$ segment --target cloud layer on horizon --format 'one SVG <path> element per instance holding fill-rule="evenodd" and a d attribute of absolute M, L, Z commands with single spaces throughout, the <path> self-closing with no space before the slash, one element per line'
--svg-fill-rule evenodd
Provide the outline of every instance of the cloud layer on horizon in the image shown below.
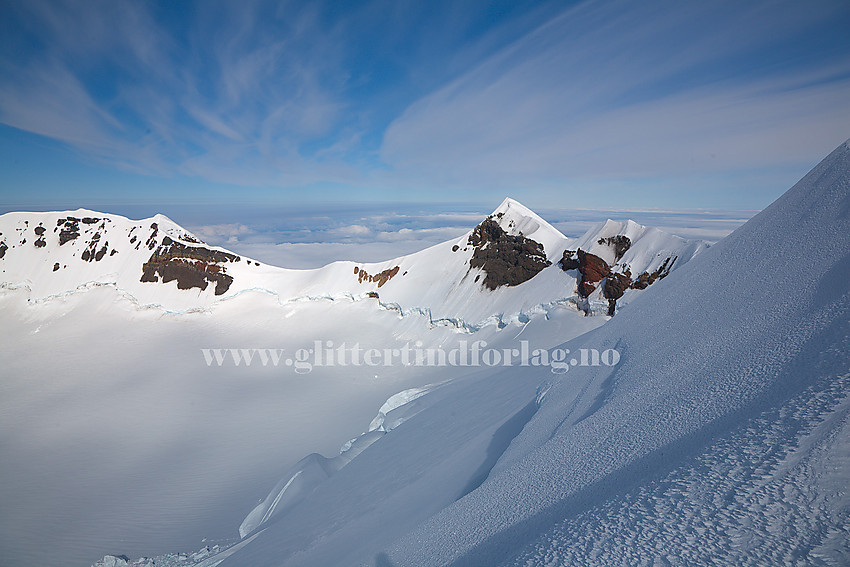
<path fill-rule="evenodd" d="M 252 222 L 256 216 L 245 210 L 241 216 L 242 222 L 217 224 L 187 224 L 186 227 L 209 244 L 216 245 L 275 266 L 304 269 L 321 267 L 334 261 L 378 262 L 417 252 L 426 248 L 461 236 L 475 227 L 488 213 L 481 211 L 436 212 L 414 208 L 368 209 L 356 211 L 336 211 L 331 215 L 306 215 L 300 212 Z M 689 239 L 699 239 L 714 243 L 748 220 L 757 211 L 680 211 L 646 210 L 545 209 L 537 212 L 567 237 L 576 238 L 606 219 L 631 220 Z"/>

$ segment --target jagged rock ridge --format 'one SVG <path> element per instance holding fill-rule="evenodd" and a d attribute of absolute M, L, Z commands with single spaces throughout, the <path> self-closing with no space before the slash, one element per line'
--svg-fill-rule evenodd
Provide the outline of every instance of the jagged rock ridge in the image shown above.
<path fill-rule="evenodd" d="M 667 276 L 678 258 L 677 256 L 669 256 L 652 272 L 644 271 L 637 278 L 633 278 L 629 265 L 618 267 L 617 263 L 631 247 L 631 239 L 622 234 L 610 237 L 600 238 L 596 244 L 612 247 L 614 254 L 614 264 L 612 265 L 599 256 L 585 251 L 580 248 L 576 250 L 565 250 L 558 263 L 563 271 L 578 270 L 577 291 L 579 296 L 586 299 L 601 285 L 603 297 L 608 301 L 608 315 L 613 316 L 616 311 L 616 303 L 628 289 L 645 289 L 654 282 Z M 619 267 L 620 271 L 615 271 Z"/>

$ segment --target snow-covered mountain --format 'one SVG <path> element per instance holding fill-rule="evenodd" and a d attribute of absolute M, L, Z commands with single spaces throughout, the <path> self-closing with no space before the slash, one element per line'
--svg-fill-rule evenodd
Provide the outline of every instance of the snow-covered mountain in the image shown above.
<path fill-rule="evenodd" d="M 211 547 L 231 545 L 244 532 L 276 520 L 297 503 L 296 488 L 305 496 L 321 481 L 355 465 L 354 457 L 437 398 L 448 380 L 462 380 L 478 371 L 473 363 L 438 367 L 396 359 L 388 364 L 313 365 L 307 370 L 293 363 L 299 352 L 316 352 L 316 343 L 393 353 L 408 348 L 454 350 L 479 342 L 504 353 L 524 341 L 532 348 L 546 349 L 604 324 L 607 305 L 605 273 L 635 276 L 618 301 L 617 308 L 665 284 L 642 290 L 641 273 L 658 281 L 671 267 L 676 270 L 706 246 L 627 223 L 601 223 L 579 240 L 567 238 L 527 208 L 510 199 L 465 235 L 414 254 L 378 263 L 337 262 L 316 270 L 285 270 L 206 244 L 162 215 L 140 221 L 87 210 L 46 213 L 12 213 L 0 216 L 0 328 L 5 329 L 0 358 L 0 565 L 85 565 L 111 551 L 136 556 L 197 548 L 204 537 Z M 571 267 L 562 260 L 579 252 L 596 270 L 589 282 L 590 264 Z M 264 498 L 287 471 L 294 472 L 263 505 Z M 595 288 L 588 298 L 578 294 L 579 280 Z M 286 494 L 276 497 L 298 471 Z"/>
<path fill-rule="evenodd" d="M 277 515 L 273 511 L 299 476 L 291 471 L 243 524 L 245 540 L 200 564 L 228 566 L 315 565 L 433 566 L 528 565 L 847 565 L 850 560 L 850 247 L 850 142 L 841 145 L 781 198 L 728 237 L 672 274 L 655 294 L 645 294 L 607 324 L 561 345 L 561 349 L 617 349 L 620 364 L 578 367 L 557 376 L 538 368 L 487 369 L 422 393 L 413 392 L 382 409 L 378 422 L 411 402 L 402 422 L 387 433 L 371 431 L 354 441 L 368 446 L 306 488 Z M 300 462 L 302 472 L 320 464 L 314 458 Z"/>
<path fill-rule="evenodd" d="M 205 309 L 246 292 L 268 293 L 283 302 L 314 298 L 378 299 L 381 305 L 404 314 L 419 313 L 428 316 L 432 323 L 453 325 L 471 331 L 489 323 L 501 324 L 522 318 L 546 306 L 576 298 L 576 278 L 582 279 L 578 270 L 560 270 L 559 263 L 568 248 L 574 254 L 580 249 L 604 258 L 616 271 L 648 275 L 663 267 L 663 274 L 681 266 L 706 247 L 705 243 L 687 240 L 633 223 L 605 221 L 574 242 L 516 200 L 507 199 L 477 227 L 461 237 L 406 256 L 377 263 L 336 262 L 315 270 L 293 270 L 266 265 L 221 248 L 208 246 L 163 215 L 139 221 L 86 210 L 44 213 L 10 213 L 0 216 L 0 282 L 9 287 L 25 287 L 34 302 L 60 296 L 90 285 L 111 285 L 141 307 L 158 307 L 174 313 Z M 603 301 L 603 284 L 584 306 L 588 312 L 593 301 Z M 614 254 L 615 241 L 628 243 L 624 254 Z M 636 286 L 621 301 L 628 301 Z"/>

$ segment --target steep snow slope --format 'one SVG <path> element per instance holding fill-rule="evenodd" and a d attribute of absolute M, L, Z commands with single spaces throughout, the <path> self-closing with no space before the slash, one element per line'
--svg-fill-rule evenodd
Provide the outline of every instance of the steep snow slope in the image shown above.
<path fill-rule="evenodd" d="M 155 306 L 176 313 L 209 308 L 251 290 L 271 294 L 281 303 L 316 298 L 346 299 L 378 298 L 381 305 L 404 314 L 425 315 L 432 324 L 446 324 L 472 332 L 485 325 L 523 320 L 530 314 L 575 297 L 575 273 L 560 271 L 556 262 L 573 242 L 529 209 L 508 198 L 480 226 L 461 237 L 413 254 L 380 263 L 337 262 L 315 270 L 292 270 L 265 265 L 217 247 L 207 246 L 163 215 L 140 221 L 84 210 L 55 213 L 10 213 L 0 216 L 0 282 L 9 287 L 24 287 L 35 301 L 61 296 L 90 285 L 112 285 L 141 307 Z M 607 222 L 590 231 L 580 240 L 597 251 L 608 249 L 594 242 L 621 229 L 634 236 L 635 244 L 620 264 L 629 264 L 636 275 L 673 256 L 677 268 L 705 247 L 703 243 L 685 240 L 631 223 Z M 491 234 L 481 228 L 491 222 Z M 542 249 L 534 256 L 537 243 Z"/>
<path fill-rule="evenodd" d="M 850 330 L 850 147 L 844 143 L 776 202 L 720 243 L 657 285 L 654 294 L 643 295 L 609 323 L 564 345 L 574 353 L 580 348 L 617 349 L 623 358 L 616 367 L 575 368 L 558 378 L 538 369 L 508 369 L 450 384 L 421 399 L 428 407 L 376 442 L 221 564 L 225 565 L 385 565 L 748 564 L 848 564 L 850 523 L 848 495 Z"/>
<path fill-rule="evenodd" d="M 327 472 L 332 479 L 362 449 L 436 399 L 436 392 L 397 407 L 396 393 L 471 374 L 471 367 L 381 366 L 316 367 L 304 376 L 283 363 L 298 349 L 313 347 L 315 340 L 384 350 L 413 346 L 455 348 L 463 341 L 484 340 L 493 348 L 515 348 L 518 340 L 528 340 L 533 348 L 547 348 L 605 323 L 602 317 L 585 317 L 575 307 L 575 270 L 564 272 L 556 263 L 571 242 L 524 206 L 507 199 L 487 220 L 460 239 L 402 258 L 378 264 L 335 263 L 321 269 L 304 271 L 275 268 L 205 244 L 162 215 L 141 222 L 85 210 L 55 213 L 12 213 L 0 217 L 0 326 L 5 331 L 0 366 L 0 564 L 81 565 L 109 552 L 158 554 L 197 547 L 204 536 L 219 544 L 237 539 L 239 526 L 286 471 L 306 470 L 299 477 L 301 495 Z M 256 514 L 271 521 L 297 504 L 295 481 L 285 496 L 278 490 Z M 244 347 L 286 352 L 279 364 L 234 362 Z M 337 458 L 338 447 L 369 428 L 376 411 L 389 397 L 381 422 Z M 221 366 L 202 356 L 202 349 L 227 349 Z M 524 396 L 507 396 L 506 403 L 527 402 Z M 483 282 L 508 282 L 490 290 Z M 681 242 L 668 236 L 671 251 Z M 467 462 L 480 468 L 474 454 Z"/>

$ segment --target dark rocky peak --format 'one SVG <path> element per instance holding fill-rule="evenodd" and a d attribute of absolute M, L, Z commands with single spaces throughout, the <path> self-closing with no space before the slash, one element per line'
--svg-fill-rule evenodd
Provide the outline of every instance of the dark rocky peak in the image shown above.
<path fill-rule="evenodd" d="M 489 289 L 494 290 L 503 285 L 514 286 L 529 280 L 543 269 L 552 264 L 547 258 L 542 244 L 521 235 L 508 235 L 491 216 L 476 227 L 468 239 L 468 245 L 473 246 L 473 254 L 470 260 L 470 268 L 480 268 L 486 273 L 482 284 Z"/>
<path fill-rule="evenodd" d="M 490 215 L 475 228 L 468 239 L 468 244 L 475 247 L 481 247 L 488 243 L 494 243 L 508 235 L 499 225 L 494 219 L 494 215 Z M 498 214 L 496 218 L 501 218 Z"/>

